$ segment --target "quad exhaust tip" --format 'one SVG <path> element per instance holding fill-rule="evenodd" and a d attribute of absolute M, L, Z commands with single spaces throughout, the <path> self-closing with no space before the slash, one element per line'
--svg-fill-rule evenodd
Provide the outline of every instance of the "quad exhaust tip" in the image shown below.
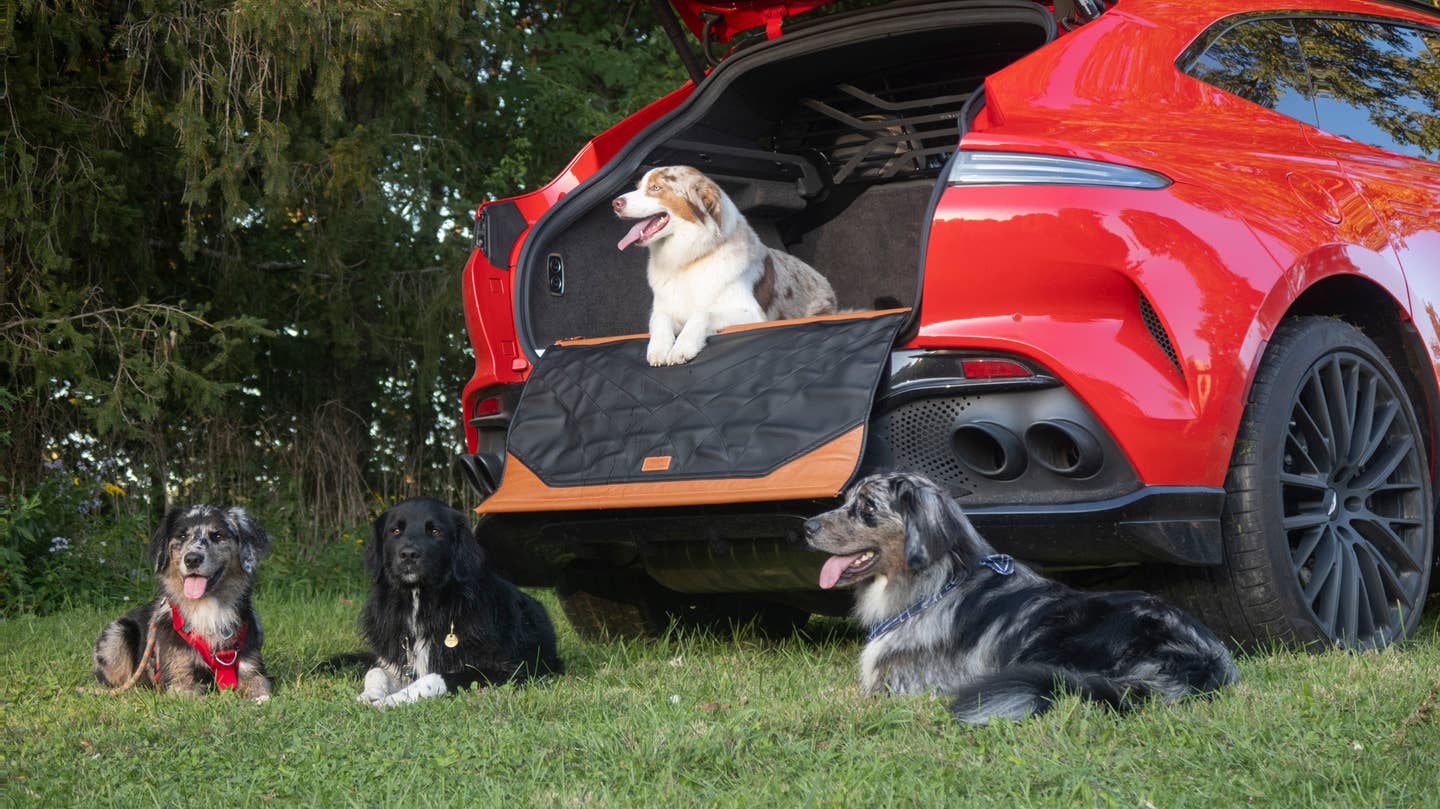
<path fill-rule="evenodd" d="M 1084 426 L 1065 419 L 1049 419 L 1035 422 L 1025 430 L 1024 444 L 1037 464 L 1058 475 L 1079 479 L 1091 477 L 1099 471 L 1103 464 L 1103 451 L 1094 435 Z"/>
<path fill-rule="evenodd" d="M 1073 421 L 1057 418 L 1037 421 L 1025 429 L 1023 439 L 1008 427 L 992 421 L 969 422 L 956 426 L 952 435 L 952 448 L 959 460 L 976 474 L 992 480 L 1003 481 L 1014 480 L 1024 473 L 1032 460 L 1040 467 L 1056 475 L 1076 479 L 1090 478 L 1103 467 L 1104 453 L 1099 441 L 1089 429 Z"/>
<path fill-rule="evenodd" d="M 992 421 L 977 421 L 962 424 L 955 428 L 952 437 L 952 445 L 956 454 L 964 464 L 981 476 L 995 480 L 1007 481 L 1017 478 L 1025 471 L 1028 461 L 1023 442 L 1008 428 Z"/>
<path fill-rule="evenodd" d="M 463 474 L 482 499 L 487 498 L 497 490 L 503 473 L 504 459 L 489 453 L 482 452 L 471 455 L 461 455 L 459 460 Z"/>

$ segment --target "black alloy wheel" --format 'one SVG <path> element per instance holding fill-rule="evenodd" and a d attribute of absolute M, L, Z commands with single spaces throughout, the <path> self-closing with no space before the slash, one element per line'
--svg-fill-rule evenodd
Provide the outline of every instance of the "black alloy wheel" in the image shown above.
<path fill-rule="evenodd" d="M 1248 648 L 1277 643 L 1311 647 L 1378 648 L 1403 638 L 1419 621 L 1433 563 L 1433 523 L 1427 443 L 1405 388 L 1381 350 L 1354 326 L 1331 318 L 1308 317 L 1285 321 L 1272 337 L 1256 377 L 1237 438 L 1229 473 L 1224 521 L 1225 561 L 1221 567 L 1183 573 L 1184 602 L 1221 634 Z"/>

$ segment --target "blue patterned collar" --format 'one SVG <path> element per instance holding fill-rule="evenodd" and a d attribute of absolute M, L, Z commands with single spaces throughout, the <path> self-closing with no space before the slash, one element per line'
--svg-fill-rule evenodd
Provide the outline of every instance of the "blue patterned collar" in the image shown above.
<path fill-rule="evenodd" d="M 919 600 L 903 611 L 870 629 L 867 641 L 872 642 L 922 613 L 940 601 L 957 587 L 964 578 L 963 572 L 958 572 L 947 580 L 940 590 Z M 1013 558 L 1006 554 L 991 554 L 978 560 L 979 565 L 986 567 L 1003 576 L 1010 576 L 1015 570 Z"/>

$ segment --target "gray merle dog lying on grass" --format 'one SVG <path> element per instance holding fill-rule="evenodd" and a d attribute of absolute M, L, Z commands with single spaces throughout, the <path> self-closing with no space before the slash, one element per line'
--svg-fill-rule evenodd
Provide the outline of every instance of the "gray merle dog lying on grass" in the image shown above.
<path fill-rule="evenodd" d="M 844 505 L 805 522 L 808 545 L 832 555 L 821 568 L 820 587 L 856 584 L 855 614 L 871 632 L 861 657 L 861 685 L 865 692 L 917 693 L 931 691 L 953 696 L 952 713 L 964 723 L 984 723 L 993 717 L 1022 718 L 1044 712 L 1065 692 L 1124 711 L 1151 699 L 1169 702 L 1194 694 L 1207 694 L 1239 680 L 1231 654 L 1203 624 L 1154 597 L 1140 592 L 1085 593 L 1046 579 L 988 545 L 949 495 L 922 476 L 892 473 L 868 477 L 851 488 Z"/>
<path fill-rule="evenodd" d="M 497 684 L 562 671 L 552 623 L 541 604 L 489 570 L 484 552 L 463 515 L 437 500 L 413 497 L 396 505 L 378 517 L 365 555 L 373 586 L 361 620 L 363 633 L 375 652 L 377 665 L 368 671 L 358 700 L 383 707 L 440 695 L 474 684 Z"/>

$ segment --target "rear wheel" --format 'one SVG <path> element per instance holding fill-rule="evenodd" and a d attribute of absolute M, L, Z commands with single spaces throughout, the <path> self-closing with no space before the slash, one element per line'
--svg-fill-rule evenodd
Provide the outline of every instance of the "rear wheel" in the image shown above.
<path fill-rule="evenodd" d="M 1405 388 L 1379 348 L 1354 326 L 1334 319 L 1311 317 L 1288 320 L 1277 330 L 1261 362 L 1237 437 L 1226 484 L 1227 495 L 1223 518 L 1224 564 L 1215 568 L 1175 570 L 1177 596 L 1216 631 L 1246 648 L 1271 644 L 1372 649 L 1402 638 L 1418 624 L 1433 561 L 1433 523 L 1426 443 Z"/>
<path fill-rule="evenodd" d="M 654 638 L 662 635 L 673 622 L 681 628 L 724 635 L 749 626 L 771 640 L 788 637 L 808 622 L 809 612 L 741 594 L 684 594 L 666 589 L 642 572 L 625 570 L 593 570 L 572 568 L 563 573 L 556 591 L 562 609 L 578 636 L 587 641 Z"/>

